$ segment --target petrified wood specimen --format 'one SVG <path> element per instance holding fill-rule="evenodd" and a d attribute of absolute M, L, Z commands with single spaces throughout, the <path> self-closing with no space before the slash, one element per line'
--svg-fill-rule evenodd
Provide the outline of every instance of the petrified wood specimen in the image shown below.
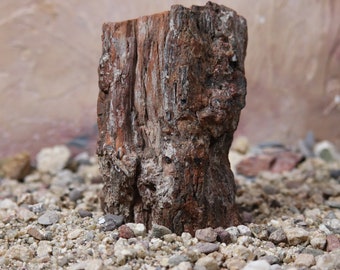
<path fill-rule="evenodd" d="M 109 213 L 125 215 L 126 221 L 143 222 L 149 229 L 153 223 L 165 225 L 177 233 L 185 231 L 192 232 L 198 228 L 207 227 L 228 226 L 240 222 L 235 202 L 235 185 L 228 158 L 228 153 L 234 132 L 237 127 L 241 109 L 245 106 L 246 82 L 244 71 L 244 64 L 247 42 L 247 28 L 245 19 L 229 8 L 209 2 L 204 7 L 194 6 L 189 9 L 179 5 L 172 6 L 170 11 L 154 15 L 117 23 L 104 23 L 102 36 L 103 50 L 99 67 L 99 79 L 98 118 L 99 134 L 97 154 L 104 179 L 104 210 Z"/>

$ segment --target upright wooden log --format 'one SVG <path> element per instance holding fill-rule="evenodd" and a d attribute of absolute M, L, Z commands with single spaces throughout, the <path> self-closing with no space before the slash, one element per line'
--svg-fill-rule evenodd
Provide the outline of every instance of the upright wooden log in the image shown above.
<path fill-rule="evenodd" d="M 172 6 L 170 11 L 154 15 L 117 23 L 104 23 L 102 36 L 103 50 L 99 67 L 99 79 L 98 118 L 99 135 L 97 152 L 104 181 L 104 210 L 110 213 L 124 215 L 127 222 L 143 222 L 149 229 L 153 222 L 166 226 L 178 234 L 184 231 L 192 232 L 197 229 L 209 226 L 227 226 L 239 223 L 239 217 L 235 203 L 235 185 L 228 158 L 228 153 L 234 132 L 237 127 L 241 109 L 245 106 L 246 84 L 244 73 L 244 64 L 247 42 L 247 28 L 245 19 L 229 8 L 209 2 L 203 7 L 193 6 L 189 9 L 179 5 Z"/>

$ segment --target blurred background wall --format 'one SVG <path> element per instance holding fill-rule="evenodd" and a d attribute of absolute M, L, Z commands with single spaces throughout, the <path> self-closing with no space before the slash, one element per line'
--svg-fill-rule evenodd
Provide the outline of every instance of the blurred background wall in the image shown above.
<path fill-rule="evenodd" d="M 1 0 L 0 5 L 0 156 L 10 155 L 26 149 L 34 155 L 41 147 L 63 143 L 67 143 L 77 150 L 89 150 L 94 154 L 96 135 L 96 104 L 98 91 L 97 80 L 97 68 L 101 50 L 101 26 L 104 21 L 119 21 L 168 10 L 172 4 L 182 4 L 189 7 L 193 4 L 204 5 L 206 1 L 184 0 L 180 1 L 152 0 L 70 0 L 66 1 L 30 0 Z M 246 74 L 248 81 L 247 107 L 243 110 L 237 134 L 247 136 L 252 143 L 273 140 L 294 144 L 310 130 L 314 132 L 317 139 L 327 139 L 340 146 L 340 109 L 335 103 L 340 94 L 340 1 L 334 0 L 291 0 L 283 1 L 257 0 L 216 0 L 215 2 L 231 7 L 248 20 L 249 39 L 246 62 Z"/>

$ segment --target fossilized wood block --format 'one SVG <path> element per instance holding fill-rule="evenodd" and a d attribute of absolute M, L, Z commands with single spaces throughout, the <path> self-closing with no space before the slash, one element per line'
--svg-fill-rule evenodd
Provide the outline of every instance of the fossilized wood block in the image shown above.
<path fill-rule="evenodd" d="M 184 231 L 192 232 L 197 229 L 209 226 L 215 227 L 232 225 L 240 222 L 235 203 L 235 185 L 228 158 L 228 153 L 234 132 L 237 127 L 241 109 L 245 106 L 246 84 L 244 69 L 247 41 L 247 28 L 245 19 L 229 8 L 208 2 L 204 7 L 193 6 L 189 9 L 179 5 L 172 6 L 171 11 L 122 22 L 104 24 L 102 37 L 103 49 L 99 67 L 99 78 L 98 117 L 99 135 L 97 152 L 101 169 L 104 179 L 104 211 L 115 214 L 124 214 L 126 221 L 143 222 L 149 229 L 153 222 L 166 226 L 178 234 Z"/>

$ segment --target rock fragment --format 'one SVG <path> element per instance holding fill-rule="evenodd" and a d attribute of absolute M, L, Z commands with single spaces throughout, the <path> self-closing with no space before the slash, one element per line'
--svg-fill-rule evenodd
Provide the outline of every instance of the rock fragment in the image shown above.
<path fill-rule="evenodd" d="M 83 234 L 83 230 L 79 228 L 77 229 L 75 229 L 71 231 L 67 234 L 67 238 L 73 240 L 71 239 L 76 239 L 80 237 L 81 234 Z"/>
<path fill-rule="evenodd" d="M 88 217 L 93 217 L 93 216 L 92 212 L 82 209 L 79 209 L 78 212 L 79 216 L 83 218 Z"/>
<path fill-rule="evenodd" d="M 216 241 L 217 237 L 217 233 L 210 227 L 208 227 L 208 228 L 196 230 L 195 235 L 195 237 L 199 240 L 207 242 L 211 242 L 211 243 Z"/>
<path fill-rule="evenodd" d="M 127 223 L 126 225 L 131 229 L 136 237 L 140 236 L 144 237 L 146 234 L 146 228 L 144 224 L 140 223 Z"/>
<path fill-rule="evenodd" d="M 31 169 L 31 163 L 30 156 L 28 153 L 24 152 L 13 156 L 0 161 L 0 177 L 1 175 L 1 170 L 5 177 L 12 179 L 22 180 L 30 173 Z"/>
<path fill-rule="evenodd" d="M 34 226 L 30 226 L 27 230 L 27 233 L 33 237 L 38 240 L 42 240 L 44 239 L 44 235 L 39 229 Z"/>
<path fill-rule="evenodd" d="M 214 259 L 210 257 L 206 256 L 201 258 L 196 261 L 194 269 L 199 269 L 214 270 L 218 270 L 220 269 L 218 265 Z"/>
<path fill-rule="evenodd" d="M 70 151 L 66 146 L 62 145 L 58 145 L 56 146 L 42 149 L 37 155 L 36 157 L 38 170 L 42 172 L 47 172 L 53 174 L 54 174 L 62 170 L 66 165 L 71 155 Z"/>
<path fill-rule="evenodd" d="M 340 243 L 338 235 L 334 234 L 332 234 L 327 236 L 327 252 L 331 252 L 332 251 L 340 248 Z"/>
<path fill-rule="evenodd" d="M 282 228 L 280 228 L 272 232 L 269 236 L 269 240 L 276 244 L 278 244 L 282 242 L 283 243 L 287 241 L 287 237 L 286 234 Z"/>
<path fill-rule="evenodd" d="M 118 229 L 119 237 L 127 239 L 129 239 L 133 237 L 135 237 L 133 230 L 128 226 L 124 224 L 125 225 L 121 225 Z"/>
<path fill-rule="evenodd" d="M 38 218 L 38 223 L 42 225 L 46 225 L 46 226 L 54 224 L 58 222 L 59 220 L 59 214 L 55 211 L 47 210 L 45 213 Z"/>
<path fill-rule="evenodd" d="M 151 233 L 151 237 L 160 238 L 165 235 L 167 234 L 171 234 L 173 232 L 170 229 L 164 226 L 156 224 L 153 224 L 152 227 Z"/>
<path fill-rule="evenodd" d="M 244 270 L 268 270 L 270 269 L 270 265 L 267 261 L 263 260 L 259 260 L 257 261 L 253 261 L 248 263 L 243 269 Z"/>
<path fill-rule="evenodd" d="M 24 262 L 27 262 L 31 260 L 33 256 L 33 251 L 29 248 L 25 246 L 17 245 L 13 245 L 15 246 L 10 247 L 6 253 L 6 257 L 10 259 L 17 260 Z"/>
<path fill-rule="evenodd" d="M 314 256 L 310 254 L 298 254 L 296 257 L 295 262 L 296 266 L 303 267 L 310 267 L 314 265 L 315 265 L 316 262 Z"/>
<path fill-rule="evenodd" d="M 309 232 L 302 228 L 285 228 L 284 231 L 287 237 L 287 240 L 289 245 L 293 245 L 302 244 L 308 241 L 309 241 Z"/>
<path fill-rule="evenodd" d="M 107 214 L 99 218 L 98 222 L 100 225 L 103 231 L 111 231 L 117 228 L 122 225 L 124 221 L 124 217 L 120 215 Z"/>
<path fill-rule="evenodd" d="M 200 242 L 193 246 L 193 250 L 195 250 L 201 253 L 208 254 L 218 250 L 219 248 L 219 244 L 213 243 L 204 242 Z"/>

